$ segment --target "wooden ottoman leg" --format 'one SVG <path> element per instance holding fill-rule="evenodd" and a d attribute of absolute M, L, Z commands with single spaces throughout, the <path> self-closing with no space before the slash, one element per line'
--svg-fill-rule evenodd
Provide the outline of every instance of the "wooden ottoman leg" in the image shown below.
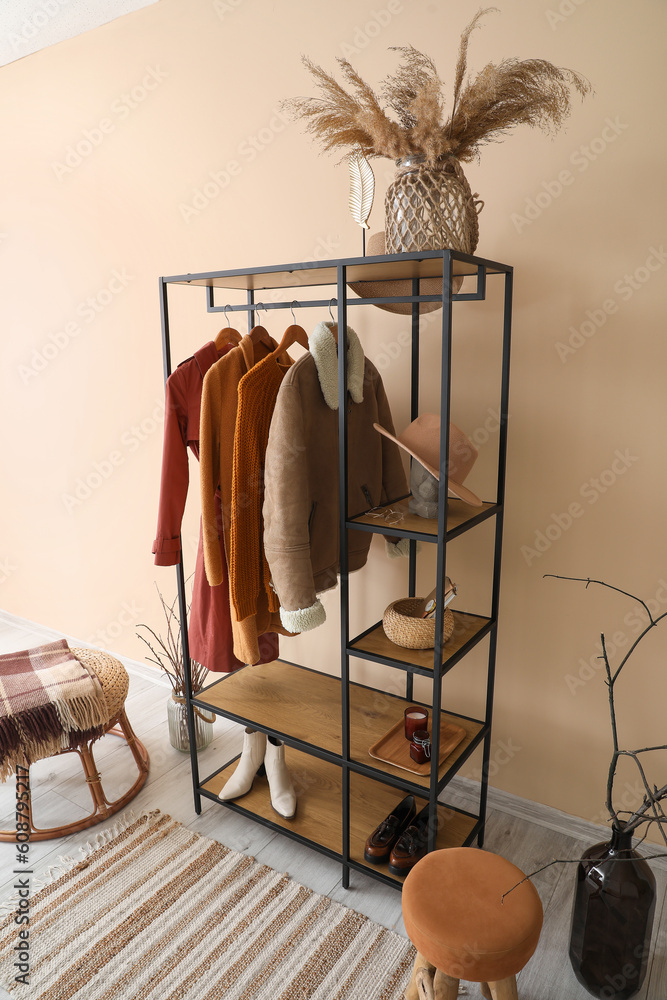
<path fill-rule="evenodd" d="M 483 997 L 487 1000 L 493 1000 L 491 992 L 487 983 L 482 981 L 481 986 L 481 990 Z"/>
<path fill-rule="evenodd" d="M 404 994 L 405 1000 L 420 1000 L 417 985 L 417 974 L 420 969 L 426 969 L 432 976 L 435 972 L 435 967 L 430 963 L 418 952 L 417 952 L 410 981 Z"/>
<path fill-rule="evenodd" d="M 434 978 L 434 994 L 435 1000 L 456 1000 L 459 988 L 459 980 L 453 978 L 438 970 L 436 970 Z"/>
<path fill-rule="evenodd" d="M 434 977 L 432 972 L 425 968 L 420 968 L 416 974 L 416 983 L 419 1000 L 435 1000 L 434 994 L 433 981 Z"/>
<path fill-rule="evenodd" d="M 93 801 L 94 806 L 93 815 L 97 815 L 99 812 L 101 818 L 106 818 L 109 813 L 101 782 L 101 776 L 96 766 L 92 750 L 92 740 L 91 743 L 85 744 L 78 748 L 78 752 L 83 766 L 86 782 L 89 788 Z"/>
<path fill-rule="evenodd" d="M 488 984 L 493 1000 L 518 1000 L 516 981 L 515 975 L 498 982 L 493 982 Z"/>
<path fill-rule="evenodd" d="M 445 974 L 431 966 L 430 968 L 421 967 L 415 970 L 415 976 L 418 1000 L 457 1000 L 460 981 Z"/>
<path fill-rule="evenodd" d="M 149 766 L 148 755 L 144 747 L 136 737 L 131 725 L 123 708 L 119 713 L 117 719 L 117 725 L 112 732 L 122 735 L 125 739 L 132 753 L 140 773 L 148 775 Z"/>

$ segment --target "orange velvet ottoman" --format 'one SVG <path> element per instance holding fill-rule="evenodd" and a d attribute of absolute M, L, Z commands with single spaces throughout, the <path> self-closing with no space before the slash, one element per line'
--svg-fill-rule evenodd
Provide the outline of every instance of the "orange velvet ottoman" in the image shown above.
<path fill-rule="evenodd" d="M 531 882 L 527 880 L 501 902 L 501 897 L 525 877 L 521 870 L 500 856 L 476 848 L 453 848 L 431 852 L 419 861 L 409 873 L 404 884 L 402 898 L 403 917 L 407 934 L 418 952 L 411 980 L 405 994 L 406 1000 L 455 1000 L 460 979 L 481 983 L 483 996 L 495 1000 L 512 1000 L 517 997 L 515 976 L 526 964 L 536 949 L 541 931 L 543 915 L 539 896 Z"/>

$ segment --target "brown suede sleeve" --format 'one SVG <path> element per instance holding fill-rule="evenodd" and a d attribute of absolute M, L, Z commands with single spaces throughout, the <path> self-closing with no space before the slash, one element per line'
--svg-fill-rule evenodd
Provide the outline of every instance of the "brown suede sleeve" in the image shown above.
<path fill-rule="evenodd" d="M 311 563 L 309 525 L 311 502 L 308 486 L 307 454 L 304 421 L 300 395 L 297 389 L 286 381 L 280 389 L 272 419 L 265 460 L 264 498 L 264 546 L 273 584 L 279 598 L 281 607 L 289 611 L 311 608 L 317 600 Z"/>

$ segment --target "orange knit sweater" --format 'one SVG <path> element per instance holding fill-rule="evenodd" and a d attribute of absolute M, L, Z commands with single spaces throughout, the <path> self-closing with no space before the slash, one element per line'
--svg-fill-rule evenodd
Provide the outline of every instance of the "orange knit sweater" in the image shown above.
<path fill-rule="evenodd" d="M 270 573 L 263 549 L 263 521 L 262 517 L 264 462 L 271 420 L 279 388 L 292 360 L 284 354 L 284 364 L 273 358 L 267 357 L 254 366 L 241 378 L 238 388 L 238 399 L 233 458 L 229 562 L 230 598 L 239 623 L 257 613 L 259 594 L 267 594 L 269 611 L 279 611 L 279 601 L 269 585 Z"/>
<path fill-rule="evenodd" d="M 255 364 L 266 357 L 271 350 L 261 343 L 254 346 L 249 336 L 244 336 L 239 346 L 233 349 L 209 369 L 204 378 L 200 419 L 200 471 L 202 514 L 202 536 L 206 576 L 211 587 L 220 584 L 223 578 L 220 533 L 224 536 L 224 550 L 229 564 L 234 443 L 238 406 L 238 387 L 242 378 Z M 260 660 L 260 636 L 268 632 L 288 634 L 281 623 L 279 613 L 269 611 L 266 591 L 262 587 L 258 596 L 256 613 L 242 622 L 238 620 L 230 597 L 230 605 L 234 653 L 243 663 L 254 664 Z M 222 525 L 216 520 L 215 495 L 219 489 Z M 246 428 L 240 425 L 239 430 L 244 437 Z"/>

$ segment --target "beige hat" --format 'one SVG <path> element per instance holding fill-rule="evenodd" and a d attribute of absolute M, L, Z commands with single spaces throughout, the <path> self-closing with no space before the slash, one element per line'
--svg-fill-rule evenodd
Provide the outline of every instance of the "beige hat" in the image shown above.
<path fill-rule="evenodd" d="M 348 286 L 361 297 L 408 296 L 412 294 L 412 282 L 408 279 L 389 281 L 370 281 L 350 282 Z M 366 245 L 366 256 L 370 257 L 386 255 L 384 231 L 379 231 L 372 234 L 369 238 Z M 442 295 L 442 277 L 425 278 L 420 281 L 420 295 Z M 401 303 L 379 304 L 376 307 L 395 313 L 409 315 L 412 311 L 412 303 Z M 441 308 L 441 302 L 421 302 L 419 306 L 419 313 L 428 313 Z M 457 293 L 462 285 L 463 276 L 455 276 L 453 283 L 452 293 Z"/>
<path fill-rule="evenodd" d="M 439 481 L 440 427 L 440 415 L 427 413 L 421 415 L 414 421 L 398 436 L 394 436 L 377 423 L 373 425 L 376 430 L 393 441 L 406 451 Z M 478 450 L 462 431 L 451 422 L 449 428 L 448 491 L 470 505 L 478 507 L 482 506 L 482 501 L 462 484 L 472 468 L 478 456 Z"/>

